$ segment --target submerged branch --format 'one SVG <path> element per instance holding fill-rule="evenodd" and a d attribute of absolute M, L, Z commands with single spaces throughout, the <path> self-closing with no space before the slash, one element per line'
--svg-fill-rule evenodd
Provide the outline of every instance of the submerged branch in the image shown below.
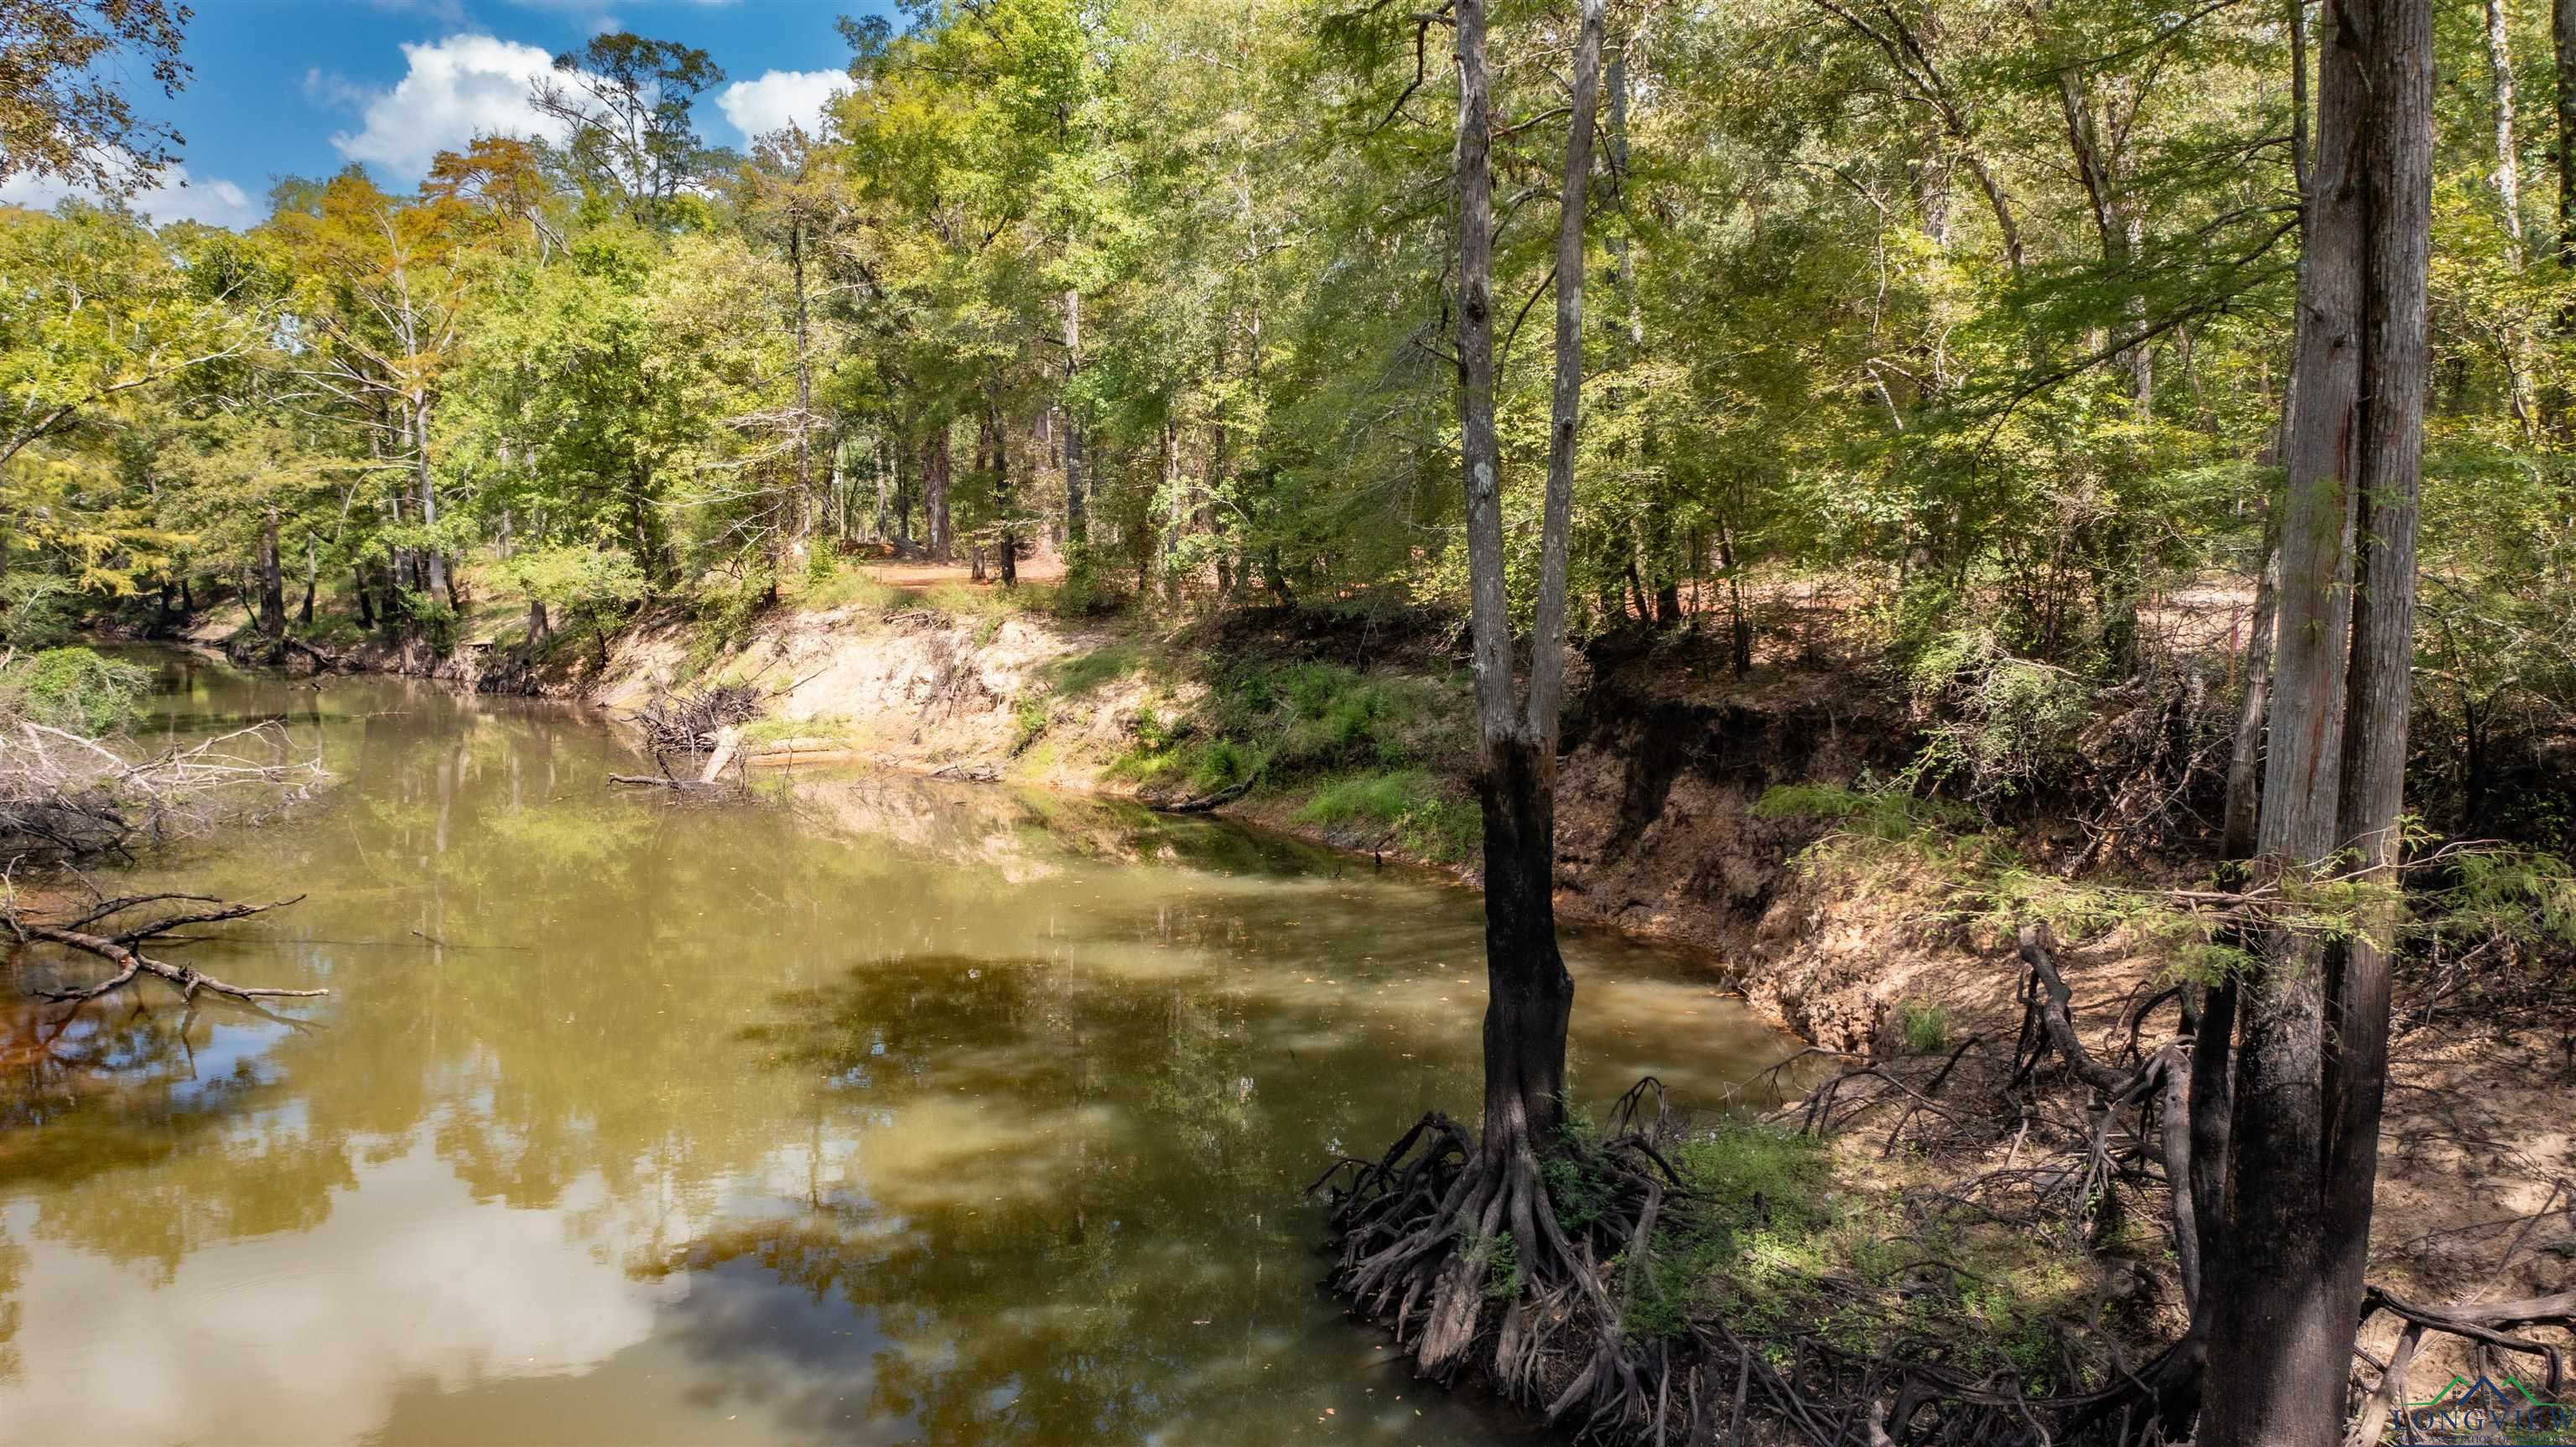
<path fill-rule="evenodd" d="M 78 989 L 33 991 L 37 996 L 56 1001 L 86 1001 L 119 990 L 145 973 L 164 979 L 190 1001 L 202 990 L 238 999 L 318 997 L 329 991 L 237 986 L 188 965 L 171 963 L 145 953 L 139 946 L 190 926 L 244 918 L 299 903 L 304 895 L 265 903 L 228 903 L 202 895 L 157 894 L 101 900 L 71 919 L 51 922 L 27 917 L 13 903 L 0 908 L 0 921 L 20 944 L 50 943 L 91 955 L 116 966 L 115 972 L 96 984 Z M 147 904 L 171 901 L 205 902 L 214 908 L 165 914 L 132 926 L 105 926 L 101 923 Z"/>

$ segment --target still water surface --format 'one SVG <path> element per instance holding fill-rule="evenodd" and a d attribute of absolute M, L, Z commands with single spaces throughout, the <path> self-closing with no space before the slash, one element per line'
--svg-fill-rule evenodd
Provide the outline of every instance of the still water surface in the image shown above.
<path fill-rule="evenodd" d="M 882 776 L 819 777 L 770 802 L 687 808 L 601 785 L 636 759 L 594 716 L 560 706 L 467 699 L 403 680 L 291 682 L 161 655 L 153 730 L 179 735 L 276 716 L 335 771 L 332 791 L 282 822 L 231 832 L 109 882 L 306 902 L 187 948 L 210 972 L 241 982 L 331 990 L 269 1017 L 210 1001 L 189 1010 L 156 982 L 76 1009 L 29 1000 L 29 987 L 92 976 L 89 966 L 28 951 L 0 978 L 0 1440 L 12 1443 L 854 1443 L 1039 1444 L 1493 1443 L 1527 1430 L 1503 1411 L 1420 1387 L 1314 1289 L 1319 1213 L 1297 1193 L 1337 1151 L 1376 1151 L 1426 1106 L 1472 1107 L 1482 986 L 1476 897 L 1212 821 L 1177 821 L 1088 801 Z M 1589 934 L 1566 942 L 1579 985 L 1573 1075 L 1595 1108 L 1643 1072 L 1703 1101 L 1787 1052 L 1687 958 Z"/>

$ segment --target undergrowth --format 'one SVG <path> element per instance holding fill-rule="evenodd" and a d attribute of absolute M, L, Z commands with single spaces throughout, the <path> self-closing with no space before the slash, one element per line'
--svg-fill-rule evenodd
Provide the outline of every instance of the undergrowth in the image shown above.
<path fill-rule="evenodd" d="M 1179 784 L 1204 792 L 1254 780 L 1276 787 L 1303 780 L 1340 780 L 1348 783 L 1325 808 L 1343 818 L 1366 817 L 1428 830 L 1427 839 L 1450 832 L 1446 808 L 1432 808 L 1428 770 L 1453 757 L 1462 737 L 1456 689 L 1441 681 L 1365 674 L 1332 663 L 1248 661 L 1235 664 L 1208 680 L 1206 692 L 1187 708 L 1150 710 L 1138 721 L 1131 746 L 1111 765 L 1111 774 L 1151 786 Z"/>
<path fill-rule="evenodd" d="M 1827 1142 L 1760 1123 L 1736 1122 L 1698 1133 L 1669 1153 L 1692 1204 L 1660 1222 L 1642 1265 L 1622 1258 L 1613 1263 L 1628 1304 L 1624 1325 L 1635 1336 L 1679 1340 L 1695 1319 L 1720 1319 L 1741 1336 L 1781 1340 L 1812 1332 L 1851 1352 L 1933 1356 L 1972 1371 L 2013 1370 L 2033 1392 L 2073 1385 L 2056 1379 L 2067 1367 L 2053 1323 L 2081 1316 L 2088 1288 L 2065 1244 L 2032 1239 L 2026 1231 L 1919 1220 L 1904 1207 L 1904 1194 L 1845 1179 Z M 1583 1220 L 1587 1204 L 1607 1188 L 1583 1179 L 1577 1156 L 1560 1156 L 1547 1168 L 1550 1198 L 1569 1225 Z"/>
<path fill-rule="evenodd" d="M 103 657 L 89 648 L 75 646 L 48 649 L 0 668 L 0 721 L 31 722 L 91 737 L 111 733 L 132 718 L 135 700 L 150 683 L 150 676 L 140 667 Z"/>

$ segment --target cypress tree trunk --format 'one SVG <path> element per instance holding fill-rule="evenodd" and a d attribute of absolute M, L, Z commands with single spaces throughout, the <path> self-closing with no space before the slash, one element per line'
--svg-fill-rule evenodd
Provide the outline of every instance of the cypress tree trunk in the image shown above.
<path fill-rule="evenodd" d="M 930 555 L 934 562 L 950 562 L 952 550 L 952 530 L 949 495 L 951 464 L 949 425 L 943 420 L 935 426 L 926 442 L 923 466 L 923 486 Z"/>
<path fill-rule="evenodd" d="M 279 552 L 279 518 L 272 507 L 264 513 L 259 540 L 257 564 L 257 582 L 259 606 L 258 625 L 261 632 L 271 639 L 283 638 L 287 626 Z"/>
<path fill-rule="evenodd" d="M 2558 250 L 2562 264 L 2576 269 L 2576 0 L 2552 0 L 2552 21 L 2556 90 L 2558 193 Z M 2569 312 L 2562 309 L 2560 320 L 2563 330 L 2569 325 Z"/>
<path fill-rule="evenodd" d="M 438 508 L 430 454 L 430 431 L 431 411 L 429 402 L 424 398 L 415 405 L 412 419 L 415 447 L 415 472 L 420 519 L 425 529 L 438 522 Z M 449 579 L 447 559 L 434 542 L 423 550 L 421 587 L 433 597 L 443 593 L 453 602 L 455 595 Z"/>
<path fill-rule="evenodd" d="M 1062 451 L 1066 510 L 1066 537 L 1070 546 L 1087 542 L 1087 518 L 1084 467 L 1084 437 L 1072 403 L 1069 399 L 1060 407 L 1063 433 Z M 1066 383 L 1069 390 L 1079 367 L 1081 336 L 1081 299 L 1079 291 L 1068 287 L 1063 298 L 1063 342 L 1066 353 Z"/>
<path fill-rule="evenodd" d="M 2278 881 L 2344 872 L 2356 854 L 2366 875 L 2393 886 L 2408 707 L 2426 337 L 2432 86 L 2430 0 L 2326 0 L 2306 272 L 2303 277 L 2276 625 L 2276 662 L 2255 874 Z M 2386 1062 L 2392 898 L 2346 943 L 2290 921 L 2269 930 L 2262 966 L 2241 980 L 2222 1205 L 2212 1255 L 2207 1397 L 2199 1439 L 2204 1447 L 2327 1447 L 2340 1440 L 2371 1213 Z"/>
<path fill-rule="evenodd" d="M 1457 149 L 1461 286 L 1458 345 L 1474 668 L 1481 752 L 1478 786 L 1483 821 L 1489 1000 L 1484 1027 L 1484 1156 L 1496 1164 L 1548 1143 L 1562 1117 L 1565 1043 L 1575 987 L 1558 950 L 1553 912 L 1555 751 L 1567 604 L 1567 565 L 1583 352 L 1584 235 L 1601 64 L 1602 0 L 1585 0 L 1574 68 L 1573 110 L 1564 167 L 1556 277 L 1556 331 L 1549 457 L 1525 706 L 1517 703 L 1501 515 L 1492 310 L 1491 100 L 1483 0 L 1462 0 L 1456 9 L 1461 100 Z"/>
<path fill-rule="evenodd" d="M 992 439 L 993 495 L 995 508 L 1001 519 L 996 549 L 999 581 L 1005 588 L 1016 587 L 1016 554 L 1018 543 L 1012 516 L 1013 500 L 1008 469 L 1008 442 L 998 414 L 997 404 L 988 403 L 988 417 Z"/>

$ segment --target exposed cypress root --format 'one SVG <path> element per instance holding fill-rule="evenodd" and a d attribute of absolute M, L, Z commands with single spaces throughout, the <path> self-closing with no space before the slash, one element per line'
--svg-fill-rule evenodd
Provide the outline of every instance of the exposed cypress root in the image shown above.
<path fill-rule="evenodd" d="M 1594 1441 L 1673 1446 L 1783 1440 L 1833 1447 L 2032 1447 L 2073 1442 L 2143 1447 L 2169 1440 L 2152 1407 L 2157 1394 L 2128 1386 L 2072 1397 L 2030 1395 L 2010 1372 L 1978 1376 L 1925 1354 L 1919 1359 L 1857 1351 L 1797 1332 L 1757 1334 L 1708 1316 L 1637 1331 L 1630 1311 L 1662 1230 L 1687 1231 L 1704 1207 L 1668 1163 L 1661 1134 L 1660 1086 L 1648 1079 L 1623 1098 L 1603 1142 L 1551 1142 L 1545 1162 L 1531 1142 L 1479 1143 L 1463 1125 L 1440 1113 L 1426 1114 L 1377 1161 L 1345 1159 L 1315 1184 L 1329 1196 L 1336 1261 L 1327 1282 L 1360 1315 L 1388 1328 L 1424 1377 L 1448 1384 L 1471 1378 Z M 1575 1225 L 1549 1190 L 1550 1179 L 1586 1181 Z M 1640 1129 L 1638 1115 L 1652 1101 L 1657 1122 Z"/>
<path fill-rule="evenodd" d="M 1656 1224 L 1680 1183 L 1647 1131 L 1633 1128 L 1637 1106 L 1656 1085 L 1649 1079 L 1622 1101 L 1617 1132 L 1601 1144 L 1556 1143 L 1550 1149 L 1608 1191 L 1589 1221 L 1569 1231 L 1551 1199 L 1536 1146 L 1526 1139 L 1479 1144 L 1458 1122 L 1438 1113 L 1426 1115 L 1377 1162 L 1346 1160 L 1317 1183 L 1333 1201 L 1332 1229 L 1340 1254 L 1329 1283 L 1362 1314 L 1389 1326 L 1424 1376 L 1448 1383 L 1471 1371 L 1514 1400 L 1544 1407 L 1551 1423 L 1573 1422 L 1585 1436 L 1654 1438 L 1656 1426 L 1672 1416 L 1671 1352 L 1663 1343 L 1631 1341 L 1624 1330 L 1626 1302 L 1614 1299 L 1606 1263 L 1624 1258 L 1632 1281 L 1648 1258 Z"/>

